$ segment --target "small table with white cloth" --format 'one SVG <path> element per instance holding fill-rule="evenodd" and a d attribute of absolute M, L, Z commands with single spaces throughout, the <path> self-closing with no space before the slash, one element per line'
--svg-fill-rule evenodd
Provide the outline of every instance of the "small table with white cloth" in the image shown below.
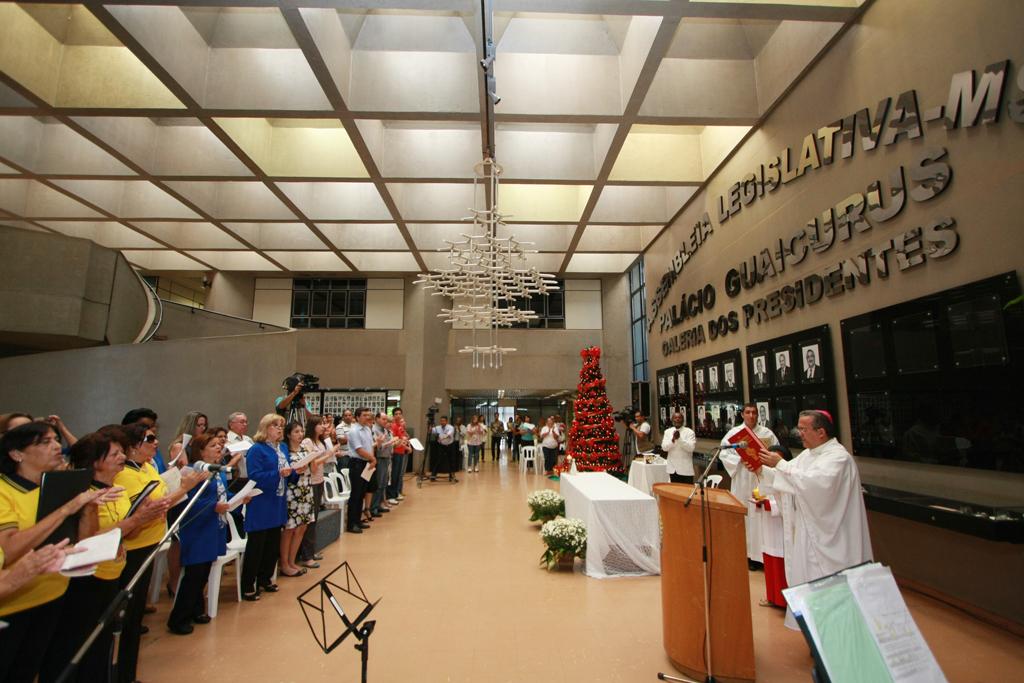
<path fill-rule="evenodd" d="M 560 478 L 560 492 L 565 500 L 566 518 L 582 519 L 587 529 L 587 552 L 585 572 L 588 576 L 602 578 L 619 575 L 660 575 L 660 531 L 657 504 L 653 497 L 604 472 L 584 472 L 576 474 L 562 474 Z"/>
<path fill-rule="evenodd" d="M 667 463 L 659 458 L 659 462 L 647 463 L 642 460 L 633 460 L 630 467 L 628 479 L 628 485 L 652 496 L 653 485 L 657 483 L 667 483 L 671 481 L 667 470 Z"/>

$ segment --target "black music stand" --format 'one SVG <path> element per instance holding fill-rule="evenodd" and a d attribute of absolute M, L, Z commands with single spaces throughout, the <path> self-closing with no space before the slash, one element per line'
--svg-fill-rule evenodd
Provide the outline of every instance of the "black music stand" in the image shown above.
<path fill-rule="evenodd" d="M 363 622 L 380 600 L 370 602 L 346 560 L 326 576 L 297 597 L 314 639 L 325 654 L 330 653 L 351 634 L 358 640 L 354 648 L 361 653 L 361 682 L 367 683 L 368 651 L 369 639 L 375 627 L 375 620 Z M 328 622 L 327 613 L 333 610 L 340 618 L 342 628 L 331 628 L 334 624 Z M 339 630 L 341 634 L 331 639 L 329 635 Z M 348 615 L 359 612 L 354 619 Z M 316 596 L 308 597 L 315 592 Z M 319 621 L 319 627 L 314 624 Z"/>

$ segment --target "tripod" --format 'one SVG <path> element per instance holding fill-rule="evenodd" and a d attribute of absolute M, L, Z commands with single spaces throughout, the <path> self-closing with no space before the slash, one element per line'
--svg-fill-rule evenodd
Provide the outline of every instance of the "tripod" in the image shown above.
<path fill-rule="evenodd" d="M 67 665 L 56 682 L 65 683 L 73 676 L 87 652 L 109 624 L 113 624 L 112 660 L 110 666 L 110 680 L 117 680 L 118 654 L 121 635 L 123 631 L 127 607 L 136 586 L 154 560 L 160 548 L 178 529 L 188 513 L 200 498 L 205 489 L 217 474 L 211 471 L 196 493 L 188 503 L 180 516 L 169 526 L 167 531 L 144 561 L 127 585 L 121 589 L 99 619 L 98 623 Z"/>
<path fill-rule="evenodd" d="M 706 674 L 703 683 L 717 683 L 713 674 L 710 617 L 711 594 L 710 589 L 710 564 L 711 558 L 708 545 L 708 510 L 705 491 L 706 479 L 711 470 L 719 459 L 722 450 L 719 446 L 715 451 L 706 468 L 697 480 L 694 488 L 685 502 L 683 507 L 688 507 L 696 494 L 700 491 L 700 505 L 702 540 L 702 570 L 704 593 L 705 642 Z M 674 676 L 663 673 L 658 673 L 657 678 L 661 680 L 685 683 L 701 683 L 688 678 Z"/>

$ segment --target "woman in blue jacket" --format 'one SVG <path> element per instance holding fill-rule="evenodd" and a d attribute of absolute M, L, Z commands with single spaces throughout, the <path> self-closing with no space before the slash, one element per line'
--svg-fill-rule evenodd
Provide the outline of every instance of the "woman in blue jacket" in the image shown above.
<path fill-rule="evenodd" d="M 279 553 L 281 532 L 287 517 L 286 483 L 297 480 L 289 464 L 287 455 L 280 448 L 284 433 L 284 418 L 276 414 L 267 414 L 261 420 L 254 439 L 255 443 L 246 453 L 247 476 L 263 492 L 247 505 L 245 516 L 246 548 L 243 560 L 241 583 L 244 600 L 253 601 L 258 600 L 260 591 L 275 592 L 279 589 L 272 581 Z"/>
<path fill-rule="evenodd" d="M 193 632 L 193 623 L 204 624 L 209 623 L 210 618 L 206 613 L 203 594 L 208 580 L 212 563 L 226 552 L 226 539 L 224 515 L 227 511 L 226 490 L 220 478 L 212 473 L 212 480 L 199 494 L 200 486 L 189 491 L 189 501 L 199 496 L 182 520 L 178 533 L 181 546 L 181 562 L 184 570 L 171 612 L 168 619 L 168 628 L 171 633 L 184 636 Z M 221 457 L 222 447 L 220 440 L 210 433 L 203 433 L 192 440 L 188 460 L 193 467 L 200 462 L 217 463 Z"/>

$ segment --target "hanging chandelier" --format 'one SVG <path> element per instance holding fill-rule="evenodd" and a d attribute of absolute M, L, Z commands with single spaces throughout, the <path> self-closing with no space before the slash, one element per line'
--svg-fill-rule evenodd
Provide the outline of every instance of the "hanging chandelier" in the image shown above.
<path fill-rule="evenodd" d="M 421 275 L 417 282 L 433 294 L 451 298 L 453 307 L 442 310 L 438 317 L 449 323 L 472 331 L 471 343 L 458 351 L 462 354 L 470 354 L 473 368 L 501 368 L 504 354 L 514 352 L 515 348 L 501 346 L 498 337 L 500 328 L 528 322 L 538 317 L 534 310 L 519 308 L 518 303 L 535 295 L 544 295 L 558 289 L 554 275 L 542 273 L 527 264 L 527 254 L 537 251 L 525 249 L 533 243 L 518 241 L 514 235 L 504 236 L 506 225 L 498 208 L 501 167 L 489 157 L 474 166 L 474 198 L 481 198 L 483 208 L 471 208 L 472 234 L 462 233 L 462 241 L 446 240 L 449 267 Z"/>

